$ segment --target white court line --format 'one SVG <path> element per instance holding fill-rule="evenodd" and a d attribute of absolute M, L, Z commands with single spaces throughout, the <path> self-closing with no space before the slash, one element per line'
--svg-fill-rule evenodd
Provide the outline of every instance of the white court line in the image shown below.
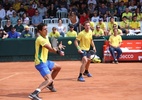
<path fill-rule="evenodd" d="M 4 78 L 1 78 L 0 81 L 2 81 L 6 79 L 8 79 L 21 73 L 16 73 L 14 74 L 13 74 Z M 30 72 L 31 73 L 26 72 L 21 74 L 31 74 L 32 73 L 32 74 L 36 72 Z"/>
<path fill-rule="evenodd" d="M 2 81 L 6 79 L 8 79 L 19 74 L 20 73 L 16 73 L 11 75 L 0 79 L 0 81 Z"/>

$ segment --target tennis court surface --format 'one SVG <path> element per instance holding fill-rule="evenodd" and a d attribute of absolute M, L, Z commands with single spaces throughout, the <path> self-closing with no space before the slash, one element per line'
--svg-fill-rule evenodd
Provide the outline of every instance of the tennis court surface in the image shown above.
<path fill-rule="evenodd" d="M 90 66 L 90 73 L 94 76 L 90 78 L 85 77 L 86 82 L 78 82 L 77 79 L 78 74 L 81 63 L 80 61 L 54 61 L 62 66 L 62 68 L 59 74 L 56 78 L 54 83 L 57 90 L 57 92 L 50 92 L 49 90 L 45 89 L 41 92 L 39 96 L 44 100 L 142 100 L 142 63 L 140 62 L 134 63 L 123 63 L 115 64 L 105 63 L 107 64 L 101 63 L 97 63 L 99 64 L 92 63 Z M 34 62 L 1 62 L 0 65 L 0 100 L 30 100 L 28 97 L 29 93 L 33 92 L 33 91 L 43 80 L 43 79 L 38 72 L 34 67 Z"/>

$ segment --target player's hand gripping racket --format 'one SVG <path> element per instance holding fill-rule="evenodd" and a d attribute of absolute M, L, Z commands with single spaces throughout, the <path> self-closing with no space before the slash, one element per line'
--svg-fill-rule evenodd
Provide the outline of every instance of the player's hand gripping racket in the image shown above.
<path fill-rule="evenodd" d="M 91 61 L 92 60 L 95 58 L 96 52 L 93 50 L 91 50 L 88 52 L 90 56 Z"/>
<path fill-rule="evenodd" d="M 101 61 L 100 57 L 95 54 L 97 53 L 93 50 L 91 50 L 89 51 L 91 62 L 96 63 L 94 62 L 99 63 L 101 62 Z"/>

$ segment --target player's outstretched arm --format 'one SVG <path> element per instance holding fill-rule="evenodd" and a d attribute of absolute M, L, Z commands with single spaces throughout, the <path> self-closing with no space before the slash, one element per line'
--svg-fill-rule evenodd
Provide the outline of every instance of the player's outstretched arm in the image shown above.
<path fill-rule="evenodd" d="M 48 49 L 49 51 L 50 52 L 58 54 L 61 56 L 64 56 L 64 52 L 56 48 L 52 48 L 49 44 L 45 44 L 44 47 Z M 61 46 L 60 46 L 61 48 L 63 47 Z"/>
<path fill-rule="evenodd" d="M 91 45 L 94 51 L 96 52 L 96 47 L 93 40 L 91 41 Z"/>
<path fill-rule="evenodd" d="M 83 52 L 79 46 L 78 41 L 79 40 L 75 39 L 74 43 L 79 53 L 83 53 Z"/>

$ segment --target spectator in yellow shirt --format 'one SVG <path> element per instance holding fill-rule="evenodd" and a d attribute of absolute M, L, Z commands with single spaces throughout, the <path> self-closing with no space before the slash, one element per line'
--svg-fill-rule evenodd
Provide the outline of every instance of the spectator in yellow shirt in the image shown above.
<path fill-rule="evenodd" d="M 128 34 L 129 32 L 129 19 L 128 21 L 126 16 L 125 15 L 122 19 L 122 21 L 120 23 L 120 29 L 122 30 L 123 34 Z"/>
<path fill-rule="evenodd" d="M 137 20 L 140 21 L 142 21 L 142 11 L 141 13 L 140 8 L 136 8 L 135 13 L 133 15 L 137 16 Z"/>
<path fill-rule="evenodd" d="M 122 15 L 122 19 L 125 15 L 127 17 L 130 22 L 132 19 L 132 12 L 129 11 L 129 8 L 126 8 L 124 13 Z"/>
<path fill-rule="evenodd" d="M 122 50 L 120 48 L 122 42 L 122 38 L 119 34 L 118 36 L 118 32 L 117 28 L 115 28 L 113 29 L 113 33 L 109 38 L 109 43 L 110 47 L 109 45 L 109 50 L 114 60 L 113 59 L 113 63 L 118 63 L 118 58 L 119 60 L 121 53 L 122 55 Z M 117 53 L 117 55 L 115 55 L 115 50 Z"/>
<path fill-rule="evenodd" d="M 19 0 L 15 0 L 15 3 L 13 4 L 13 8 L 16 12 L 17 11 L 20 9 L 21 2 Z"/>
<path fill-rule="evenodd" d="M 108 22 L 108 31 L 113 30 L 114 23 L 117 27 L 118 29 L 118 23 L 114 21 L 116 20 L 112 17 L 110 19 L 110 22 Z"/>
<path fill-rule="evenodd" d="M 104 32 L 100 27 L 99 25 L 96 25 L 96 28 L 93 32 L 93 36 L 99 37 L 100 36 L 104 36 Z"/>
<path fill-rule="evenodd" d="M 70 30 L 67 32 L 66 37 L 77 37 L 77 33 L 74 29 L 74 26 L 72 24 L 68 27 L 70 27 Z"/>
<path fill-rule="evenodd" d="M 118 34 L 121 35 L 123 35 L 122 30 L 117 28 L 119 27 L 115 24 L 113 26 L 113 29 L 109 31 L 109 35 L 113 35 L 114 34 L 113 30 L 116 29 L 118 30 Z"/>
<path fill-rule="evenodd" d="M 93 31 L 95 27 L 95 23 L 94 22 L 89 19 L 91 18 L 87 18 L 86 22 L 87 20 L 90 24 L 90 27 L 92 31 Z"/>
<path fill-rule="evenodd" d="M 104 35 L 107 36 L 108 34 L 107 28 L 105 23 L 103 22 L 103 18 L 99 18 L 99 22 L 95 25 L 99 25 L 102 30 L 104 31 Z"/>
<path fill-rule="evenodd" d="M 57 30 L 55 26 L 54 28 L 53 26 L 52 31 L 53 32 L 49 33 L 49 37 L 53 37 L 57 38 L 60 37 L 60 34 Z"/>
<path fill-rule="evenodd" d="M 131 34 L 136 34 L 140 33 L 140 23 L 141 22 L 137 21 L 137 16 L 133 16 L 132 21 L 130 23 L 130 31 L 129 29 L 130 33 Z"/>

